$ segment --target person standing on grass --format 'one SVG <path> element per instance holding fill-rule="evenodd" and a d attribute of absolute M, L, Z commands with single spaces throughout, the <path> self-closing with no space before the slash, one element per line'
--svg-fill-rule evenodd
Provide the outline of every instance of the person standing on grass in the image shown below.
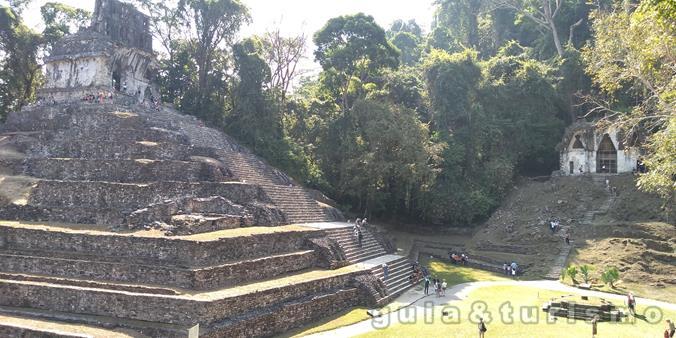
<path fill-rule="evenodd" d="M 429 290 L 430 282 L 429 277 L 426 276 L 424 279 L 424 290 L 425 296 L 429 295 Z"/>
<path fill-rule="evenodd" d="M 487 330 L 486 326 L 482 318 L 481 317 L 478 324 L 479 338 L 483 338 L 485 337 L 485 333 Z"/>
<path fill-rule="evenodd" d="M 669 337 L 672 338 L 673 338 L 676 332 L 676 327 L 674 323 L 671 319 L 667 319 L 666 321 L 668 325 Z"/>
<path fill-rule="evenodd" d="M 633 294 L 630 292 L 627 297 L 627 301 L 630 313 L 633 315 L 635 315 L 635 308 L 636 302 Z"/>
<path fill-rule="evenodd" d="M 599 318 L 597 314 L 592 320 L 592 338 L 595 338 L 598 333 L 598 330 L 597 325 Z"/>

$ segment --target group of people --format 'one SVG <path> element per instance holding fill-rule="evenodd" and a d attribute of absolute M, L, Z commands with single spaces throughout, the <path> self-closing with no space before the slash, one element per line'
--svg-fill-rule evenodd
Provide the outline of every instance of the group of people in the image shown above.
<path fill-rule="evenodd" d="M 464 253 L 458 254 L 454 252 L 448 252 L 449 258 L 452 263 L 457 264 L 467 265 L 469 259 L 468 255 Z"/>
<path fill-rule="evenodd" d="M 427 275 L 424 280 L 424 292 L 426 296 L 430 294 L 429 292 L 430 286 L 431 284 L 434 288 L 434 292 L 437 297 L 441 297 L 445 296 L 445 292 L 447 287 L 447 284 L 445 280 L 443 280 L 435 278 L 431 278 L 431 276 Z"/>
<path fill-rule="evenodd" d="M 557 219 L 554 218 L 549 221 L 550 229 L 553 235 L 560 227 L 560 221 Z"/>
<path fill-rule="evenodd" d="M 363 220 L 359 218 L 357 218 L 353 227 L 353 233 L 360 247 L 362 246 L 363 236 L 363 228 L 364 230 L 367 224 L 367 220 L 365 217 Z"/>
<path fill-rule="evenodd" d="M 87 94 L 82 97 L 81 101 L 91 103 L 100 103 L 98 104 L 104 103 L 106 99 L 113 101 L 113 93 L 111 92 L 99 91 L 98 93 L 94 94 Z"/>
<path fill-rule="evenodd" d="M 517 263 L 513 261 L 511 264 L 505 263 L 503 265 L 503 271 L 505 275 L 514 277 L 515 278 L 519 273 L 519 267 Z"/>
<path fill-rule="evenodd" d="M 555 234 L 561 227 L 560 222 L 561 221 L 555 218 L 551 218 L 549 222 L 549 227 L 552 233 L 553 234 Z M 566 244 L 566 245 L 570 245 L 570 235 L 567 231 L 564 236 L 564 240 Z"/>

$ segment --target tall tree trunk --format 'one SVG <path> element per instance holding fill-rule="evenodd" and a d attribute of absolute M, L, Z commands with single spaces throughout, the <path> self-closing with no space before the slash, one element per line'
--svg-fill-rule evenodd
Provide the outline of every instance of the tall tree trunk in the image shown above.
<path fill-rule="evenodd" d="M 545 15 L 545 19 L 552 33 L 552 36 L 559 56 L 563 58 L 564 52 L 562 46 L 554 20 L 554 15 L 551 10 L 549 0 L 542 0 L 542 4 Z"/>

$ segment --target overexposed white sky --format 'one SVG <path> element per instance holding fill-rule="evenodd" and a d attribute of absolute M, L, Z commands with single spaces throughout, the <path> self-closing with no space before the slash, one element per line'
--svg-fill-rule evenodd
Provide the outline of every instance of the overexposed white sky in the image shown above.
<path fill-rule="evenodd" d="M 402 19 L 406 21 L 413 18 L 427 32 L 433 19 L 433 0 L 241 0 L 249 7 L 253 19 L 253 23 L 242 29 L 239 36 L 244 37 L 256 34 L 260 34 L 279 26 L 284 35 L 298 34 L 304 32 L 308 38 L 309 43 L 307 57 L 304 63 L 304 68 L 311 69 L 318 66 L 312 64 L 312 56 L 313 48 L 311 44 L 312 35 L 322 27 L 329 19 L 333 17 L 361 12 L 372 15 L 383 28 L 387 29 L 391 23 L 397 19 Z M 29 26 L 39 28 L 41 21 L 39 8 L 48 0 L 33 0 L 30 6 L 24 13 L 24 18 Z M 93 11 L 95 0 L 50 0 L 64 3 L 68 5 Z"/>

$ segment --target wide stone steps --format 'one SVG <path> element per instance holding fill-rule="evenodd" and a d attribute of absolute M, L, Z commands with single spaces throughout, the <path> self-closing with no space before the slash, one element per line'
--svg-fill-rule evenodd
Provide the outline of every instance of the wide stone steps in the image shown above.
<path fill-rule="evenodd" d="M 316 262 L 316 257 L 311 249 L 293 252 L 277 254 L 234 261 L 225 261 L 221 264 L 196 268 L 183 268 L 163 262 L 132 262 L 128 257 L 109 257 L 105 260 L 95 256 L 70 253 L 52 254 L 48 252 L 0 251 L 0 273 L 38 275 L 70 280 L 58 284 L 83 285 L 82 281 L 110 282 L 111 287 L 120 289 L 116 283 L 132 284 L 141 286 L 146 285 L 149 290 L 158 286 L 200 290 L 229 286 L 239 283 L 270 278 L 284 274 L 312 268 Z M 106 283 L 100 283 L 95 287 L 108 288 Z"/>
<path fill-rule="evenodd" d="M 410 261 L 405 257 L 402 257 L 388 262 L 388 277 L 384 279 L 384 274 L 382 264 L 371 269 L 371 273 L 378 278 L 380 278 L 386 286 L 387 296 L 379 300 L 379 304 L 383 304 L 394 299 L 397 296 L 412 286 L 409 279 L 411 272 Z"/>
<path fill-rule="evenodd" d="M 269 166 L 260 160 L 249 154 L 238 152 L 232 152 L 223 157 L 224 161 L 232 171 L 234 175 L 244 182 L 261 186 L 276 205 L 286 214 L 288 223 L 304 223 L 330 221 L 331 219 L 320 207 L 314 199 L 312 199 L 302 187 L 295 186 L 293 182 L 288 176 Z"/>
<path fill-rule="evenodd" d="M 349 262 L 355 263 L 367 260 L 384 255 L 386 252 L 382 246 L 370 233 L 367 229 L 362 229 L 363 238 L 362 241 L 362 245 L 360 246 L 357 239 L 354 235 L 352 227 L 344 227 L 346 228 L 330 229 L 326 231 L 326 232 L 329 237 L 337 241 Z"/>

